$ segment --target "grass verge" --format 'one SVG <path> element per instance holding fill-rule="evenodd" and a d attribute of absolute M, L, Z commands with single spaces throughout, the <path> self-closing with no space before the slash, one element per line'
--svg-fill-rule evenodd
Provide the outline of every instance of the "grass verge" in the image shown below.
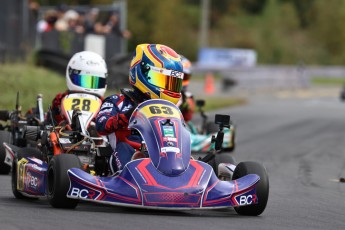
<path fill-rule="evenodd" d="M 311 83 L 315 85 L 326 85 L 337 86 L 341 86 L 345 85 L 345 77 L 341 78 L 325 77 L 314 77 L 311 79 Z"/>
<path fill-rule="evenodd" d="M 242 98 L 236 98 L 232 97 L 228 98 L 222 97 L 210 97 L 205 99 L 205 111 L 209 111 L 223 108 L 235 106 L 240 105 L 247 103 L 246 99 Z"/>
<path fill-rule="evenodd" d="M 64 92 L 66 88 L 65 78 L 56 73 L 43 68 L 27 64 L 5 64 L 0 66 L 0 85 L 1 89 L 0 105 L 0 109 L 15 110 L 16 96 L 19 91 L 19 103 L 24 111 L 36 105 L 36 98 L 38 94 L 43 94 L 44 107 L 48 109 L 48 104 L 50 104 L 55 95 L 59 92 Z"/>
<path fill-rule="evenodd" d="M 0 89 L 1 93 L 0 102 L 0 110 L 15 110 L 16 96 L 19 91 L 19 104 L 24 112 L 36 105 L 36 99 L 38 94 L 43 94 L 44 107 L 46 111 L 57 93 L 63 92 L 67 89 L 66 84 L 65 77 L 47 69 L 27 64 L 5 64 L 0 66 Z M 211 98 L 206 98 L 205 111 L 228 107 L 245 103 L 245 100 L 240 98 L 219 98 L 209 97 Z M 111 90 L 107 90 L 105 97 L 118 92 Z"/>

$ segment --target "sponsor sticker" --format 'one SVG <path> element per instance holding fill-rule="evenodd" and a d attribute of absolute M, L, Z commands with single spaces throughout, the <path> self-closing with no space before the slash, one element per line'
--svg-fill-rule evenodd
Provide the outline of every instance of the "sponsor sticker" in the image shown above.
<path fill-rule="evenodd" d="M 181 152 L 179 148 L 175 147 L 163 147 L 162 149 L 161 147 L 161 152 L 173 152 L 177 153 Z"/>
<path fill-rule="evenodd" d="M 240 194 L 236 196 L 235 197 L 237 203 L 242 206 L 243 205 L 249 205 L 258 203 L 258 199 L 256 193 L 256 189 L 254 188 L 244 193 Z"/>
<path fill-rule="evenodd" d="M 82 188 L 73 187 L 70 191 L 69 195 L 72 197 L 81 198 L 88 199 L 86 198 L 93 199 L 94 199 L 97 194 L 96 193 L 94 190 L 84 189 L 86 188 L 80 189 Z"/>
<path fill-rule="evenodd" d="M 163 137 L 163 141 L 166 141 L 177 142 L 177 138 L 173 137 Z"/>
<path fill-rule="evenodd" d="M 114 106 L 112 103 L 106 102 L 103 104 L 102 103 L 101 109 L 106 108 L 113 108 Z"/>
<path fill-rule="evenodd" d="M 37 189 L 39 184 L 39 179 L 35 176 L 33 176 L 29 171 L 26 175 L 26 179 L 25 184 L 27 188 L 32 188 Z"/>
<path fill-rule="evenodd" d="M 166 137 L 171 137 L 175 138 L 174 127 L 172 126 L 163 126 L 163 136 Z"/>
<path fill-rule="evenodd" d="M 32 158 L 29 159 L 39 165 L 42 165 L 42 161 L 40 159 L 32 157 Z"/>
<path fill-rule="evenodd" d="M 97 114 L 101 114 L 108 113 L 112 112 L 112 108 L 108 108 L 110 109 L 103 109 Z"/>

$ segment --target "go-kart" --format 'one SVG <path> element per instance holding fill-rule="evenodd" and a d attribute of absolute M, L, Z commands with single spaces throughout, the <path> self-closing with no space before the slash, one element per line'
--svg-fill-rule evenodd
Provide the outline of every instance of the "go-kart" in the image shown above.
<path fill-rule="evenodd" d="M 55 155 L 64 154 L 72 154 L 76 156 L 84 169 L 92 174 L 103 175 L 108 174 L 107 163 L 107 159 L 111 153 L 111 148 L 108 144 L 107 138 L 99 136 L 96 131 L 92 120 L 96 115 L 100 108 L 101 104 L 101 100 L 97 97 L 90 94 L 74 93 L 65 96 L 62 100 L 61 107 L 61 111 L 66 119 L 66 123 L 55 126 L 51 113 L 49 111 L 51 121 L 46 123 L 43 128 L 40 126 L 24 126 L 23 136 L 25 139 L 36 143 L 35 148 L 31 147 L 22 148 L 6 142 L 3 144 L 6 150 L 6 163 L 14 167 L 12 171 L 12 176 L 16 177 L 18 170 L 18 161 L 20 166 L 26 157 L 33 157 L 37 160 L 48 163 Z M 18 194 L 15 189 L 14 194 Z"/>
<path fill-rule="evenodd" d="M 191 133 L 191 143 L 192 141 L 191 150 L 193 153 L 197 153 L 210 151 L 212 148 L 211 144 L 211 140 L 212 136 L 216 134 L 218 130 L 218 126 L 211 122 L 207 121 L 208 117 L 205 113 L 202 108 L 206 105 L 204 100 L 196 100 L 196 105 L 198 108 L 202 121 L 201 127 L 197 127 L 193 122 L 189 121 L 187 124 L 189 129 Z M 235 147 L 235 128 L 232 123 L 229 127 L 224 129 L 224 140 L 222 146 L 223 150 L 229 152 L 234 151 Z"/>
<path fill-rule="evenodd" d="M 230 117 L 226 115 L 217 115 L 216 120 L 219 126 L 219 131 L 213 139 L 215 149 L 199 160 L 194 160 L 191 156 L 190 132 L 184 126 L 183 118 L 178 108 L 170 102 L 158 98 L 141 103 L 134 111 L 129 121 L 129 128 L 137 130 L 143 138 L 142 153 L 144 157 L 133 160 L 126 164 L 123 170 L 112 176 L 94 176 L 81 167 L 80 159 L 75 154 L 57 154 L 48 163 L 34 157 L 27 157 L 14 161 L 14 169 L 12 175 L 12 184 L 16 198 L 47 196 L 52 206 L 58 208 L 75 208 L 80 200 L 90 201 L 107 204 L 140 208 L 174 210 L 187 209 L 210 209 L 232 207 L 241 215 L 260 215 L 265 209 L 268 200 L 269 186 L 268 177 L 265 169 L 262 165 L 255 162 L 242 162 L 237 165 L 229 164 L 222 164 L 218 176 L 206 162 L 212 160 L 221 148 L 224 135 L 222 129 L 229 126 Z"/>
<path fill-rule="evenodd" d="M 17 93 L 17 97 L 16 101 L 15 110 L 11 111 L 5 110 L 0 110 L 0 121 L 4 121 L 4 125 L 0 124 L 0 174 L 8 174 L 11 169 L 11 158 L 6 157 L 6 152 L 2 142 L 10 143 L 16 146 L 23 147 L 28 147 L 35 144 L 23 138 L 24 127 L 28 125 L 37 126 L 42 125 L 44 121 L 44 117 L 42 101 L 42 95 L 39 94 L 37 97 L 37 103 L 36 107 L 30 109 L 27 113 L 23 115 L 21 110 L 21 106 L 19 106 L 19 93 Z"/>

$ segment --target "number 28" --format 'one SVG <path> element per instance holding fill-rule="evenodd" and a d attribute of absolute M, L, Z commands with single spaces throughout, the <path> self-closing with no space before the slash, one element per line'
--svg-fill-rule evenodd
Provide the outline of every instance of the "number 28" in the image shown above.
<path fill-rule="evenodd" d="M 72 110 L 77 109 L 78 109 L 81 102 L 82 101 L 82 106 L 81 110 L 86 111 L 90 111 L 90 107 L 91 101 L 87 99 L 81 100 L 79 99 L 73 99 L 72 104 Z"/>

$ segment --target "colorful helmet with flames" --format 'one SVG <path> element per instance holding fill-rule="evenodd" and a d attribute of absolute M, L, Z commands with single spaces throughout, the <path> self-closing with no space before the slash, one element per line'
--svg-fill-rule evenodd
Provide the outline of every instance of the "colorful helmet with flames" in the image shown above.
<path fill-rule="evenodd" d="M 129 76 L 129 81 L 133 88 L 138 90 L 144 94 L 149 98 L 154 99 L 164 99 L 176 104 L 179 100 L 181 96 L 182 83 L 184 75 L 180 56 L 174 50 L 167 46 L 159 44 L 139 44 L 136 48 L 131 62 Z"/>

